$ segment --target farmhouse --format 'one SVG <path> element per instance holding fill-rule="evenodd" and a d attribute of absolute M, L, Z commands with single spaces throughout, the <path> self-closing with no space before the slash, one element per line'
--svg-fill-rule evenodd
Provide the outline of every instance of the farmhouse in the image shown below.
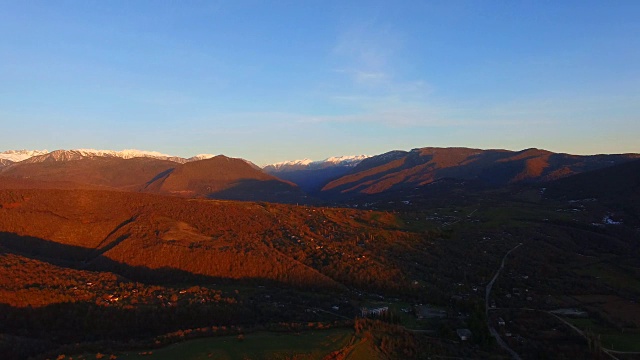
<path fill-rule="evenodd" d="M 469 340 L 472 336 L 472 332 L 468 329 L 457 329 L 456 332 L 459 337 L 461 341 L 465 341 Z"/>
<path fill-rule="evenodd" d="M 379 316 L 383 314 L 388 312 L 388 307 L 384 306 L 386 307 L 382 307 L 371 309 L 364 307 L 360 308 L 362 317 L 373 316 Z"/>
<path fill-rule="evenodd" d="M 437 309 L 426 305 L 422 305 L 420 306 L 416 306 L 415 309 L 416 319 L 427 319 L 446 318 L 446 311 Z"/>

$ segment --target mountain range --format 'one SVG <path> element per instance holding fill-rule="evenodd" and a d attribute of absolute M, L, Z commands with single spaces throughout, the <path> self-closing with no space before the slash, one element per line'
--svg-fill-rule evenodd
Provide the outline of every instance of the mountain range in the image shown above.
<path fill-rule="evenodd" d="M 332 157 L 319 161 L 313 161 L 309 159 L 280 162 L 263 167 L 263 171 L 285 180 L 295 183 L 304 191 L 311 194 L 317 193 L 327 182 L 347 174 L 362 161 L 370 157 L 366 155 L 358 155 L 356 156 L 348 156 Z"/>
<path fill-rule="evenodd" d="M 0 187 L 6 188 L 15 187 L 17 182 L 23 187 L 38 188 L 58 188 L 62 189 L 85 188 L 158 193 L 186 197 L 273 201 L 290 202 L 300 202 L 304 196 L 297 186 L 267 174 L 247 161 L 223 156 L 181 162 L 153 157 L 140 157 L 126 158 L 115 156 L 109 153 L 105 156 L 92 154 L 88 157 L 77 151 L 59 151 L 40 155 L 3 167 L 0 171 Z"/>
<path fill-rule="evenodd" d="M 560 179 L 550 184 L 544 193 L 546 197 L 567 201 L 578 199 L 586 199 L 595 200 L 602 205 L 611 208 L 622 210 L 629 216 L 635 218 L 635 222 L 640 224 L 640 159 L 608 167 Z"/>
<path fill-rule="evenodd" d="M 316 161 L 306 158 L 302 160 L 285 161 L 267 165 L 263 169 L 268 172 L 284 172 L 302 170 L 317 170 L 337 166 L 352 167 L 370 156 L 364 155 L 356 155 L 354 156 L 345 156 L 331 157 L 320 161 Z"/>
<path fill-rule="evenodd" d="M 211 158 L 215 156 L 211 154 L 201 154 L 188 158 L 183 158 L 152 151 L 145 151 L 133 149 L 126 149 L 121 151 L 107 150 L 83 149 L 75 149 L 71 150 L 57 150 L 50 152 L 46 150 L 10 150 L 0 153 L 0 161 L 5 161 L 5 165 L 11 162 L 41 162 L 54 161 L 77 160 L 88 158 L 100 157 L 128 159 L 137 158 L 149 158 L 172 161 L 174 162 L 183 163 Z"/>
<path fill-rule="evenodd" d="M 552 181 L 561 178 L 622 163 L 640 157 L 636 154 L 596 155 L 584 156 L 555 153 L 549 151 L 536 149 L 527 149 L 520 151 L 496 150 L 485 150 L 465 148 L 437 148 L 427 147 L 407 151 L 393 151 L 363 160 L 348 174 L 326 184 L 320 191 L 336 194 L 373 194 L 410 187 L 420 187 L 441 179 L 450 178 L 468 180 L 475 180 L 490 186 L 501 186 L 510 184 Z"/>
<path fill-rule="evenodd" d="M 116 151 L 87 149 L 46 151 L 30 150 L 0 152 L 0 187 L 15 187 L 18 182 L 22 187 L 91 188 L 156 193 L 181 197 L 284 202 L 311 202 L 309 195 L 317 200 L 342 199 L 386 193 L 398 190 L 419 189 L 438 180 L 447 179 L 469 180 L 488 186 L 500 186 L 522 183 L 547 182 L 590 171 L 609 167 L 640 158 L 639 154 L 589 155 L 571 155 L 536 149 L 527 149 L 519 151 L 463 148 L 440 148 L 427 147 L 404 151 L 397 150 L 374 156 L 365 155 L 333 157 L 321 161 L 301 160 L 282 162 L 265 166 L 261 168 L 247 160 L 206 154 L 183 158 L 149 151 L 131 150 Z"/>
<path fill-rule="evenodd" d="M 581 358 L 600 358 L 585 339 L 547 313 L 553 309 L 584 309 L 598 333 L 621 333 L 634 335 L 640 320 L 629 315 L 638 313 L 636 279 L 638 275 L 640 216 L 640 154 L 578 156 L 535 149 L 517 151 L 427 147 L 406 151 L 396 150 L 373 156 L 336 157 L 321 161 L 299 160 L 259 167 L 245 159 L 205 155 L 187 159 L 146 151 L 11 151 L 0 154 L 0 299 L 0 353 L 3 359 L 82 357 L 101 357 L 105 349 L 151 349 L 161 355 L 160 346 L 204 336 L 225 326 L 242 328 L 250 342 L 254 331 L 288 331 L 300 336 L 300 326 L 347 333 L 344 352 L 333 352 L 333 359 L 352 352 L 355 344 L 372 344 L 370 358 L 416 358 L 405 350 L 418 348 L 412 354 L 438 354 L 452 358 L 507 358 L 492 342 L 482 345 L 495 325 L 508 341 L 505 331 L 518 331 L 519 343 L 509 342 L 519 354 L 535 354 L 529 358 L 552 358 L 551 353 Z M 372 303 L 399 309 L 396 329 L 384 318 L 351 320 Z M 425 322 L 419 320 L 421 304 L 427 304 L 452 314 Z M 472 341 L 457 341 L 455 329 L 462 327 L 472 332 Z M 399 338 L 396 352 L 385 351 L 376 344 L 389 344 Z M 365 326 L 377 326 L 371 333 L 360 333 Z M 429 338 L 413 338 L 428 330 Z M 432 331 L 434 324 L 445 330 Z"/>

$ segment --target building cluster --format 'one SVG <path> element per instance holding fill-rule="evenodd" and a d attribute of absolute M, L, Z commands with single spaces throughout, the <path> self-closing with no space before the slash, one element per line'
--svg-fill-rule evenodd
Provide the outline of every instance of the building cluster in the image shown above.
<path fill-rule="evenodd" d="M 366 307 L 363 307 L 360 309 L 361 313 L 361 317 L 382 316 L 380 315 L 386 314 L 389 310 L 388 306 L 384 306 L 386 307 L 382 307 L 374 308 L 370 309 Z"/>

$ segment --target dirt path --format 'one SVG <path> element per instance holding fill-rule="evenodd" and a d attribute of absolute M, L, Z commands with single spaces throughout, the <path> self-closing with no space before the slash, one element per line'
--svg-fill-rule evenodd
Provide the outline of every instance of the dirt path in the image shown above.
<path fill-rule="evenodd" d="M 502 260 L 499 268 L 492 279 L 489 283 L 486 288 L 485 299 L 485 312 L 487 319 L 487 325 L 490 332 L 500 346 L 511 355 L 513 359 L 521 360 L 520 356 L 513 350 L 504 342 L 495 328 L 491 325 L 488 314 L 489 310 L 489 305 L 490 295 L 492 288 L 500 273 L 504 267 L 505 261 L 509 254 L 522 245 L 524 245 L 520 243 L 510 250 L 505 254 Z"/>

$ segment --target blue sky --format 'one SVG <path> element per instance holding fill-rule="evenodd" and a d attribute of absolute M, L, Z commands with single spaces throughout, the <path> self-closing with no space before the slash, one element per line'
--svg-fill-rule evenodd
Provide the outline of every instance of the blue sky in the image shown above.
<path fill-rule="evenodd" d="M 210 153 L 246 158 L 259 164 L 303 158 L 320 159 L 335 155 L 376 154 L 391 150 L 430 146 L 461 146 L 518 150 L 531 147 L 578 154 L 640 152 L 640 1 L 634 1 L 151 1 L 0 1 L 0 150 L 80 148 L 153 150 L 180 156 Z"/>

